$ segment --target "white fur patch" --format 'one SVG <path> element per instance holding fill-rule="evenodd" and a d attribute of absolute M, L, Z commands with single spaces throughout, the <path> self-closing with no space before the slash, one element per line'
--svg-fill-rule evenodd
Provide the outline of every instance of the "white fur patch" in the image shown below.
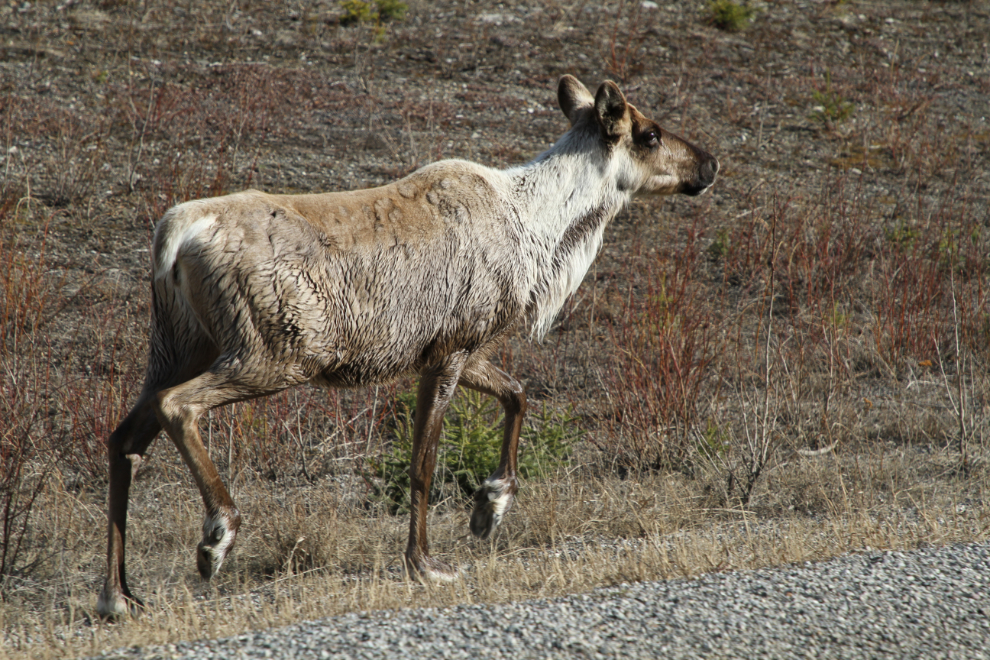
<path fill-rule="evenodd" d="M 576 292 L 602 247 L 604 230 L 607 222 L 603 223 L 589 238 L 570 252 L 567 262 L 561 269 L 557 281 L 549 283 L 547 294 L 539 303 L 532 329 L 533 336 L 541 340 L 549 331 L 556 317 L 568 298 Z"/>
<path fill-rule="evenodd" d="M 495 521 L 495 527 L 500 522 L 504 514 L 508 509 L 512 501 L 513 497 L 510 493 L 504 492 L 491 501 L 493 509 L 493 514 Z"/>
<path fill-rule="evenodd" d="M 221 512 L 213 516 L 205 516 L 203 526 L 203 542 L 210 545 L 214 559 L 213 566 L 213 571 L 214 575 L 218 571 L 230 548 L 234 541 L 236 534 L 232 527 L 230 518 Z M 219 528 L 224 529 L 224 536 L 213 545 L 213 534 Z"/>
<path fill-rule="evenodd" d="M 133 616 L 137 611 L 137 607 L 129 604 L 127 600 L 117 593 L 108 593 L 108 588 L 106 584 L 98 596 L 97 609 L 98 614 L 103 618 L 119 618 L 129 616 Z"/>
<path fill-rule="evenodd" d="M 427 580 L 426 581 L 447 583 L 457 580 L 462 574 L 461 568 L 436 559 L 432 557 L 427 556 L 414 563 L 407 557 L 404 563 L 404 570 L 408 578 Z"/>
<path fill-rule="evenodd" d="M 513 496 L 509 488 L 509 482 L 500 478 L 499 480 L 486 480 L 485 484 L 488 489 L 488 498 L 491 505 L 494 520 L 493 527 L 497 527 L 504 514 L 508 509 L 512 502 Z"/>
<path fill-rule="evenodd" d="M 510 196 L 514 197 L 527 239 L 529 292 L 532 297 L 532 336 L 539 340 L 546 334 L 564 303 L 579 287 L 602 246 L 604 228 L 629 200 L 633 191 L 640 184 L 631 179 L 639 174 L 628 157 L 608 159 L 602 151 L 587 148 L 586 140 L 598 138 L 582 131 L 570 131 L 549 150 L 528 164 L 504 171 L 510 182 Z M 566 254 L 558 254 L 567 231 L 591 216 L 598 218 L 597 226 L 580 228 L 582 240 L 566 246 Z"/>
<path fill-rule="evenodd" d="M 161 231 L 165 232 L 160 249 L 156 255 L 155 274 L 156 279 L 166 276 L 173 266 L 180 249 L 189 241 L 195 239 L 198 234 L 213 225 L 217 219 L 217 214 L 198 215 L 189 211 L 183 212 L 180 206 L 172 210 L 175 214 L 163 220 Z"/>
<path fill-rule="evenodd" d="M 424 576 L 431 581 L 442 583 L 448 583 L 456 581 L 460 576 L 461 572 L 460 569 L 453 567 L 446 567 L 446 570 L 437 570 L 431 567 L 427 567 L 425 571 Z"/>

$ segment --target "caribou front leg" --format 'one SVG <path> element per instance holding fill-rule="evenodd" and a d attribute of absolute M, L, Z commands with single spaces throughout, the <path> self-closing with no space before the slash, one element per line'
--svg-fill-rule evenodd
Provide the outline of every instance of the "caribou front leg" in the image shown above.
<path fill-rule="evenodd" d="M 233 370 L 218 366 L 215 371 L 210 371 L 180 385 L 159 393 L 156 414 L 163 427 L 173 441 L 192 474 L 200 492 L 206 509 L 203 525 L 203 537 L 197 548 L 197 567 L 202 579 L 209 580 L 214 576 L 233 547 L 237 532 L 241 523 L 241 516 L 219 475 L 204 446 L 198 428 L 198 420 L 206 410 L 269 392 L 242 384 Z"/>
<path fill-rule="evenodd" d="M 505 412 L 504 433 L 499 466 L 474 493 L 475 504 L 470 523 L 471 533 L 486 540 L 499 524 L 504 514 L 509 508 L 518 489 L 517 472 L 517 450 L 522 421 L 527 405 L 525 393 L 520 383 L 487 361 L 467 366 L 461 378 L 461 384 L 477 391 L 494 396 L 501 402 Z"/>
<path fill-rule="evenodd" d="M 467 359 L 467 353 L 459 352 L 445 357 L 439 364 L 423 369 L 418 390 L 414 427 L 414 434 L 410 472 L 410 492 L 411 512 L 409 537 L 405 558 L 407 572 L 431 579 L 448 580 L 456 577 L 457 571 L 452 567 L 431 557 L 429 553 L 427 533 L 427 518 L 430 487 L 436 464 L 437 453 L 444 415 L 452 398 Z"/>

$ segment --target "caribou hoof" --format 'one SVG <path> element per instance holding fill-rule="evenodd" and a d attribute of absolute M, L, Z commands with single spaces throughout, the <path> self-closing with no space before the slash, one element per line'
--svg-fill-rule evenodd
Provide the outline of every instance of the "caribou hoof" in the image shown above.
<path fill-rule="evenodd" d="M 510 507 L 515 493 L 518 487 L 514 479 L 487 479 L 474 494 L 475 505 L 470 522 L 470 531 L 476 536 L 482 539 L 488 539 L 491 534 L 500 523 L 504 514 Z"/>
<path fill-rule="evenodd" d="M 97 612 L 101 619 L 108 621 L 118 621 L 123 619 L 136 617 L 145 609 L 144 602 L 130 594 L 111 587 L 105 584 L 99 595 L 97 605 Z"/>
<path fill-rule="evenodd" d="M 203 526 L 203 540 L 197 545 L 197 568 L 203 580 L 210 580 L 219 570 L 224 560 L 232 549 L 241 520 L 239 513 L 235 509 L 230 512 L 220 512 L 206 517 Z"/>
<path fill-rule="evenodd" d="M 460 569 L 452 565 L 429 556 L 411 556 L 407 555 L 404 559 L 405 572 L 408 577 L 424 582 L 451 582 L 457 579 L 461 574 Z"/>

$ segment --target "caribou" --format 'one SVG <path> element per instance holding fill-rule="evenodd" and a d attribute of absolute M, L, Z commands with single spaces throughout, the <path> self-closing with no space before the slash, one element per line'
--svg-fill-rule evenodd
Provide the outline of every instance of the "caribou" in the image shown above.
<path fill-rule="evenodd" d="M 720 165 L 716 158 L 642 115 L 609 80 L 593 94 L 570 74 L 558 81 L 558 104 L 572 126 L 554 145 L 527 164 L 500 170 L 461 160 L 436 161 L 391 184 L 371 189 L 320 194 L 276 195 L 253 190 L 183 203 L 167 211 L 155 228 L 152 255 L 152 302 L 147 376 L 136 403 L 108 439 L 109 471 L 107 575 L 98 600 L 98 612 L 108 618 L 137 613 L 143 605 L 128 587 L 125 571 L 126 518 L 131 481 L 151 443 L 164 429 L 191 472 L 206 508 L 196 559 L 198 571 L 207 580 L 215 575 L 233 546 L 242 519 L 202 441 L 197 422 L 205 412 L 223 405 L 269 395 L 305 383 L 326 387 L 355 387 L 388 382 L 406 374 L 419 374 L 410 475 L 410 528 L 403 560 L 409 574 L 432 579 L 450 579 L 457 570 L 430 555 L 427 534 L 428 497 L 445 413 L 458 385 L 496 397 L 506 412 L 499 465 L 475 493 L 470 531 L 486 539 L 499 524 L 518 489 L 516 453 L 527 398 L 520 383 L 489 360 L 515 324 L 528 319 L 533 337 L 542 339 L 567 298 L 575 292 L 602 246 L 605 228 L 634 195 L 700 195 L 713 185 Z"/>

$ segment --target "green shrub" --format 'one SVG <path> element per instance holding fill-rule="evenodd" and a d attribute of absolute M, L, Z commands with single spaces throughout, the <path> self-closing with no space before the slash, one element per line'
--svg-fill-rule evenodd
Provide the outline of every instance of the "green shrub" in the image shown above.
<path fill-rule="evenodd" d="M 452 493 L 457 500 L 467 502 L 483 481 L 498 467 L 503 431 L 503 417 L 500 406 L 494 398 L 472 391 L 465 391 L 457 396 L 448 410 L 438 453 L 437 465 L 431 487 L 430 502 L 435 502 Z M 391 423 L 394 439 L 390 451 L 379 459 L 371 460 L 362 475 L 372 488 L 373 498 L 383 503 L 392 514 L 408 512 L 409 506 L 409 475 L 415 414 L 415 393 L 401 394 L 396 402 Z M 560 413 L 545 406 L 528 414 L 521 434 L 518 461 L 518 475 L 525 479 L 544 477 L 554 469 L 566 463 L 575 443 L 583 434 L 570 412 Z"/>
<path fill-rule="evenodd" d="M 811 119 L 827 125 L 840 123 L 850 117 L 854 108 L 853 104 L 845 99 L 842 95 L 833 89 L 831 83 L 830 73 L 826 72 L 826 82 L 825 91 L 817 90 L 813 92 L 813 100 L 817 107 L 811 112 Z"/>
<path fill-rule="evenodd" d="M 344 12 L 340 20 L 341 24 L 346 25 L 368 22 L 379 23 L 392 20 L 403 20 L 408 9 L 408 5 L 400 0 L 375 0 L 371 1 L 361 0 L 341 0 L 340 4 Z"/>
<path fill-rule="evenodd" d="M 719 29 L 732 32 L 744 30 L 752 21 L 755 13 L 753 9 L 747 5 L 738 3 L 732 0 L 712 0 L 708 6 L 708 19 L 710 23 Z"/>
<path fill-rule="evenodd" d="M 376 0 L 376 4 L 378 12 L 379 20 L 383 21 L 396 20 L 403 20 L 408 9 L 408 5 L 400 0 Z"/>
<path fill-rule="evenodd" d="M 373 6 L 371 2 L 366 2 L 363 0 L 341 0 L 340 4 L 344 12 L 340 20 L 341 24 L 346 25 L 365 22 L 370 22 L 373 18 L 372 10 Z"/>

